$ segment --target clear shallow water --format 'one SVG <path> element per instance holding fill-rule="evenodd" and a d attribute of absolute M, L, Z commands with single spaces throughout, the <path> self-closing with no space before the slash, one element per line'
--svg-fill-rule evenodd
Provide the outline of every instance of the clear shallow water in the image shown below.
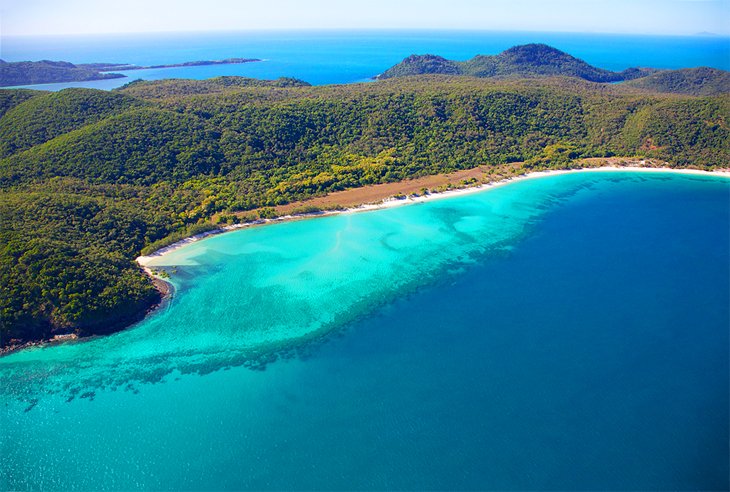
<path fill-rule="evenodd" d="M 486 192 L 393 209 L 276 225 L 213 237 L 164 257 L 164 264 L 177 265 L 175 298 L 168 308 L 123 333 L 86 342 L 23 352 L 0 359 L 2 488 L 97 489 L 101 488 L 280 489 L 438 488 L 459 489 L 724 489 L 728 487 L 728 331 L 730 287 L 730 181 L 721 178 L 619 173 L 582 173 L 525 181 Z"/>
<path fill-rule="evenodd" d="M 169 78 L 203 79 L 223 75 L 235 75 L 266 79 L 282 77 L 296 77 L 314 84 L 350 83 L 368 80 L 411 54 L 431 53 L 458 60 L 466 60 L 478 54 L 496 54 L 514 45 L 537 42 L 550 44 L 601 68 L 620 70 L 633 66 L 645 66 L 670 69 L 705 66 L 730 70 L 730 37 L 648 36 L 595 34 L 515 32 L 462 31 L 258 31 L 260 32 L 194 33 L 140 35 L 2 37 L 2 58 L 8 61 L 52 59 L 79 63 L 102 62 L 130 63 L 142 66 L 179 63 L 197 60 L 215 60 L 236 57 L 265 59 L 262 63 L 146 70 L 124 72 L 128 78 L 76 83 L 48 84 L 29 87 L 56 91 L 68 87 L 88 87 L 110 89 L 139 78 L 150 80 Z"/>

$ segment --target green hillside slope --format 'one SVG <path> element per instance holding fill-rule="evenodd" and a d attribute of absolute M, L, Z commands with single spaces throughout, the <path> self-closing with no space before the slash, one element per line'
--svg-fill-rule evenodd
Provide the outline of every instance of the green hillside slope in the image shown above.
<path fill-rule="evenodd" d="M 635 87 L 655 92 L 685 94 L 702 96 L 724 94 L 730 94 L 730 72 L 707 67 L 700 67 L 687 69 L 663 71 L 635 80 L 626 83 L 627 86 Z"/>
<path fill-rule="evenodd" d="M 89 89 L 74 88 L 51 93 L 33 92 L 40 95 L 34 95 L 24 102 L 14 105 L 0 120 L 0 157 L 4 157 L 45 142 L 55 137 L 134 107 L 141 106 L 140 102 L 123 94 Z M 12 94 L 17 91 L 1 91 L 6 94 Z"/>

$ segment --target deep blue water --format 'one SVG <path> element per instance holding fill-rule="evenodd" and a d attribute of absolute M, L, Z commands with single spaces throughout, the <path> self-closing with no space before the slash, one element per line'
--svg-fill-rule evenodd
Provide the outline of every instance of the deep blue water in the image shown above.
<path fill-rule="evenodd" d="M 222 235 L 179 250 L 167 261 L 181 265 L 173 278 L 188 274 L 169 308 L 126 332 L 86 342 L 23 352 L 0 359 L 1 454 L 0 489 L 274 489 L 727 490 L 729 485 L 730 179 L 665 174 L 579 173 L 514 183 L 488 192 L 374 212 L 283 224 Z M 289 331 L 350 301 L 350 285 L 358 286 L 368 307 L 315 343 L 292 342 L 276 361 L 247 368 L 244 362 L 252 345 L 239 341 L 256 332 L 259 347 L 265 347 L 264 336 L 287 336 L 275 327 L 293 323 Z M 329 307 L 310 313 L 308 307 L 320 305 L 316 290 L 330 288 Z M 353 277 L 366 270 L 361 280 L 331 274 L 341 268 Z M 252 326 L 257 308 L 269 323 Z M 214 341 L 227 337 L 227 352 Z M 370 299 L 391 292 L 385 303 Z"/>
<path fill-rule="evenodd" d="M 285 76 L 299 78 L 314 84 L 348 83 L 368 80 L 411 54 L 431 53 L 458 60 L 468 59 L 478 54 L 496 54 L 514 45 L 537 42 L 550 44 L 601 68 L 620 70 L 633 66 L 646 66 L 669 69 L 706 66 L 730 70 L 730 37 L 657 36 L 557 33 L 471 31 L 268 31 L 249 32 L 27 37 L 3 37 L 0 58 L 10 61 L 51 59 L 76 63 L 105 62 L 129 63 L 144 66 L 236 57 L 257 58 L 267 61 L 251 64 L 148 70 L 127 72 L 128 78 L 84 83 L 50 84 L 35 87 L 53 90 L 74 86 L 110 89 L 136 79 L 188 78 L 201 79 L 224 75 L 236 75 L 268 79 Z"/>
<path fill-rule="evenodd" d="M 355 325 L 352 335 L 322 350 L 326 375 L 320 379 L 334 384 L 310 397 L 319 404 L 346 407 L 348 412 L 332 416 L 339 428 L 325 434 L 325 448 L 339 449 L 343 441 L 364 443 L 360 486 L 371 488 L 541 490 L 728 490 L 729 426 L 730 235 L 729 188 L 706 189 L 698 182 L 648 181 L 581 196 L 547 216 L 507 257 L 483 261 L 457 280 L 422 291 Z M 314 489 L 323 484 L 305 473 Z M 309 437 L 321 436 L 315 423 Z M 350 488 L 343 479 L 335 487 Z"/>

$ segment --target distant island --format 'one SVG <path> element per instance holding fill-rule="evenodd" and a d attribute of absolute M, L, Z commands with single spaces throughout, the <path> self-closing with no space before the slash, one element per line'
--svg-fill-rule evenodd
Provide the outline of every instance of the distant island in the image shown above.
<path fill-rule="evenodd" d="M 453 61 L 433 54 L 419 55 L 411 55 L 398 64 L 390 68 L 374 78 L 379 79 L 428 74 L 465 75 L 480 77 L 500 77 L 513 76 L 523 77 L 546 76 L 565 76 L 576 77 L 593 82 L 616 82 L 644 77 L 658 71 L 651 68 L 630 68 L 620 72 L 615 72 L 595 67 L 578 58 L 545 44 L 527 44 L 510 48 L 497 55 L 478 55 L 467 61 Z"/>
<path fill-rule="evenodd" d="M 181 67 L 233 64 L 238 64 L 261 61 L 260 59 L 250 58 L 230 58 L 221 60 L 206 60 L 164 65 L 140 66 L 131 64 L 103 63 L 73 64 L 69 62 L 44 60 L 39 61 L 7 62 L 0 59 L 0 87 L 53 83 L 89 81 L 122 78 L 127 76 L 119 73 L 106 73 L 113 71 L 117 72 L 124 71 L 146 69 L 174 68 Z"/>

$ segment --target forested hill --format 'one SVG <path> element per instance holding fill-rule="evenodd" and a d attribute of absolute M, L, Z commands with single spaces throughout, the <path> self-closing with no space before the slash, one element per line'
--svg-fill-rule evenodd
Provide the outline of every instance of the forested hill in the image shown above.
<path fill-rule="evenodd" d="M 312 87 L 297 80 L 259 81 L 230 77 L 201 81 L 179 80 L 134 83 L 113 92 L 79 89 L 56 92 L 0 90 L 0 246 L 0 346 L 65 332 L 100 333 L 137 320 L 160 296 L 133 260 L 145 249 L 210 226 L 213 215 L 231 222 L 234 213 L 284 203 L 331 191 L 484 165 L 488 172 L 510 163 L 509 171 L 566 167 L 580 157 L 622 155 L 660 158 L 674 166 L 725 167 L 730 161 L 730 95 L 701 97 L 659 94 L 628 87 L 590 83 L 573 77 L 512 80 L 428 76 L 360 84 Z"/>
<path fill-rule="evenodd" d="M 497 55 L 478 55 L 471 59 L 463 62 L 453 61 L 434 55 L 411 55 L 398 64 L 390 68 L 375 78 L 381 79 L 424 74 L 467 75 L 479 77 L 495 77 L 516 76 L 520 77 L 541 76 L 566 76 L 575 77 L 594 82 L 613 82 L 633 79 L 653 73 L 652 69 L 631 68 L 621 72 L 616 72 L 594 67 L 583 61 L 557 49 L 543 44 L 529 44 L 512 47 Z"/>
<path fill-rule="evenodd" d="M 657 92 L 696 95 L 713 95 L 730 93 L 730 72 L 707 67 L 662 71 L 642 78 L 627 82 L 628 86 L 635 87 Z"/>

